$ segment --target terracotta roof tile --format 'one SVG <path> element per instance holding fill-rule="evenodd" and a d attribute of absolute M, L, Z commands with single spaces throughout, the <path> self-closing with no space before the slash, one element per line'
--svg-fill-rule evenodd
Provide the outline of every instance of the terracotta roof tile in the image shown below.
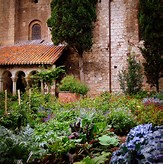
<path fill-rule="evenodd" d="M 50 64 L 50 65 L 54 64 L 56 60 L 60 57 L 62 52 L 65 47 L 66 46 L 60 45 L 62 46 L 55 46 L 51 43 L 46 42 L 42 41 L 35 41 L 29 42 L 30 41 L 22 43 L 21 43 L 9 46 L 6 46 L 0 47 L 0 65 L 21 65 L 44 64 Z"/>

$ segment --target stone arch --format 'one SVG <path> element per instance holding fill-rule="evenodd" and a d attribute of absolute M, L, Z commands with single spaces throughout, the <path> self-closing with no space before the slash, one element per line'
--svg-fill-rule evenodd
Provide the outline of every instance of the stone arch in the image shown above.
<path fill-rule="evenodd" d="M 27 83 L 25 77 L 26 76 L 24 72 L 22 71 L 18 71 L 16 74 L 17 79 L 16 84 L 16 90 L 20 90 L 20 92 L 24 93 L 27 86 Z"/>
<path fill-rule="evenodd" d="M 42 33 L 41 35 L 42 31 L 41 28 L 42 30 L 42 26 L 41 21 L 37 20 L 32 20 L 34 21 L 30 22 L 29 27 L 29 36 L 28 34 L 29 38 L 28 36 L 29 40 L 40 40 L 42 37 Z"/>
<path fill-rule="evenodd" d="M 12 77 L 11 79 L 12 75 L 11 72 L 7 70 L 5 70 L 2 75 L 3 83 L 3 90 L 7 90 L 9 93 L 12 93 L 13 88 Z"/>

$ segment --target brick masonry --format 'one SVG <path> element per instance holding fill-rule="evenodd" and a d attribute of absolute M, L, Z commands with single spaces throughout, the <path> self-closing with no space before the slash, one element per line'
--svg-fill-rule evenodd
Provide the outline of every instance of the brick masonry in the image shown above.
<path fill-rule="evenodd" d="M 138 22 L 137 18 L 138 10 L 138 0 L 112 0 L 111 3 L 111 43 L 109 43 L 109 4 L 109 0 L 101 0 L 97 5 L 97 20 L 95 24 L 94 37 L 94 44 L 91 51 L 85 54 L 85 66 L 84 68 L 85 72 L 85 76 L 86 82 L 90 85 L 91 89 L 91 94 L 101 93 L 101 92 L 110 90 L 109 89 L 109 44 L 111 45 L 111 89 L 114 93 L 120 90 L 118 79 L 118 74 L 121 69 L 126 66 L 126 59 L 128 51 L 134 51 L 139 57 L 140 53 L 137 47 L 139 43 L 138 32 Z"/>

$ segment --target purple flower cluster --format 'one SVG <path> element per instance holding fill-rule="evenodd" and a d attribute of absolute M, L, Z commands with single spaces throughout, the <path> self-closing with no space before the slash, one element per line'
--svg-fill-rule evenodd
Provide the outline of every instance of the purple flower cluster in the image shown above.
<path fill-rule="evenodd" d="M 50 120 L 51 118 L 51 113 L 46 116 L 48 117 L 43 118 L 43 121 L 46 122 Z"/>
<path fill-rule="evenodd" d="M 72 139 L 77 139 L 79 137 L 79 133 L 78 132 L 74 132 L 67 138 Z"/>
<path fill-rule="evenodd" d="M 153 127 L 152 124 L 144 124 L 146 125 L 141 125 L 137 126 L 130 131 L 128 135 L 125 143 L 120 146 L 120 149 L 114 152 L 111 159 L 110 164 L 119 164 L 142 163 L 147 163 L 151 164 L 156 163 L 163 163 L 163 126 L 159 126 Z"/>
<path fill-rule="evenodd" d="M 160 104 L 160 99 L 153 97 L 151 98 L 144 98 L 142 101 L 144 105 L 155 104 L 155 105 Z"/>

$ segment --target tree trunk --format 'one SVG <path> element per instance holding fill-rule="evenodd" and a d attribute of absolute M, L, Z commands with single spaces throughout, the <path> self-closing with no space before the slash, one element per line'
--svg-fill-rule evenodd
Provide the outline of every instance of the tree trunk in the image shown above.
<path fill-rule="evenodd" d="M 85 81 L 84 77 L 83 64 L 83 55 L 80 55 L 79 53 L 79 66 L 80 78 L 81 82 L 84 82 Z"/>

